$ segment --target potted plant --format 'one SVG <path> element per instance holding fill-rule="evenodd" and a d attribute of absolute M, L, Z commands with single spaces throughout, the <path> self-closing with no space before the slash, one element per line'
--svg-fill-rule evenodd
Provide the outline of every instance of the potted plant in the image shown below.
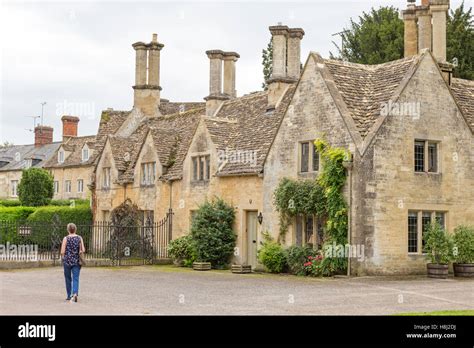
<path fill-rule="evenodd" d="M 193 249 L 192 240 L 190 235 L 186 235 L 186 236 L 175 239 L 171 241 L 168 246 L 168 252 L 169 256 L 173 259 L 173 263 L 177 266 L 185 266 L 185 261 L 193 259 Z"/>
<path fill-rule="evenodd" d="M 453 240 L 453 254 L 454 262 L 453 267 L 455 277 L 474 277 L 474 226 L 464 226 L 462 225 L 457 227 L 454 231 Z"/>
<path fill-rule="evenodd" d="M 446 278 L 448 275 L 448 265 L 451 259 L 451 247 L 452 243 L 450 238 L 438 222 L 430 224 L 425 235 L 425 244 L 427 253 L 430 258 L 431 262 L 427 264 L 427 273 L 429 278 Z"/>

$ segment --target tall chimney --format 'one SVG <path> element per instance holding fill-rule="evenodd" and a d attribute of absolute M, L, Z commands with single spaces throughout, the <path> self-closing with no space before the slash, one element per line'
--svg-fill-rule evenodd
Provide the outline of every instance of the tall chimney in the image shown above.
<path fill-rule="evenodd" d="M 433 21 L 432 25 L 433 45 L 432 51 L 435 58 L 440 62 L 446 62 L 446 28 L 447 14 L 449 7 L 449 0 L 430 0 L 430 11 L 432 15 Z"/>
<path fill-rule="evenodd" d="M 416 15 L 418 22 L 418 52 L 424 49 L 430 49 L 431 51 L 432 45 L 432 17 L 429 8 L 429 1 L 423 1 L 422 6 L 416 7 Z"/>
<path fill-rule="evenodd" d="M 203 99 L 207 100 L 206 101 L 206 116 L 213 116 L 216 111 L 223 101 L 229 99 L 229 96 L 224 95 L 222 92 L 222 68 L 224 55 L 225 53 L 221 50 L 210 50 L 206 51 L 206 55 L 207 55 L 210 61 L 209 95 Z"/>
<path fill-rule="evenodd" d="M 285 25 L 278 24 L 277 26 L 270 26 L 269 29 L 272 35 L 273 56 L 272 57 L 272 73 L 271 78 L 267 81 L 268 95 L 268 102 L 267 109 L 270 110 L 275 108 L 280 99 L 287 89 L 289 85 L 297 82 L 300 76 L 300 42 L 304 34 L 303 28 L 289 28 Z"/>
<path fill-rule="evenodd" d="M 404 57 L 409 57 L 417 54 L 418 52 L 417 22 L 416 13 L 416 7 L 413 0 L 409 0 L 408 4 L 407 9 L 402 12 L 403 16 L 404 24 Z"/>
<path fill-rule="evenodd" d="M 35 147 L 39 147 L 44 145 L 51 144 L 53 141 L 53 128 L 48 126 L 38 126 L 34 128 L 35 138 Z"/>
<path fill-rule="evenodd" d="M 63 140 L 64 140 L 69 137 L 77 137 L 78 131 L 78 124 L 80 120 L 79 117 L 74 116 L 64 115 L 61 119 L 63 126 Z"/>
<path fill-rule="evenodd" d="M 160 96 L 161 88 L 159 84 L 160 56 L 160 50 L 165 46 L 157 41 L 157 34 L 153 34 L 152 41 L 148 44 L 141 42 L 137 42 L 132 45 L 136 52 L 135 86 L 133 86 L 134 92 L 134 108 L 140 109 L 146 116 L 155 116 L 159 114 Z"/>
<path fill-rule="evenodd" d="M 299 79 L 301 71 L 301 54 L 300 43 L 305 33 L 303 29 L 299 28 L 292 28 L 288 30 L 287 53 L 287 77 L 295 79 Z"/>
<path fill-rule="evenodd" d="M 272 35 L 272 43 L 273 51 L 272 60 L 273 64 L 272 69 L 272 79 L 286 78 L 287 76 L 286 64 L 288 27 L 284 25 L 278 25 L 276 26 L 270 26 L 269 29 Z"/>
<path fill-rule="evenodd" d="M 224 77 L 223 90 L 224 94 L 232 98 L 236 98 L 236 69 L 235 64 L 240 56 L 237 52 L 223 52 L 224 70 Z"/>

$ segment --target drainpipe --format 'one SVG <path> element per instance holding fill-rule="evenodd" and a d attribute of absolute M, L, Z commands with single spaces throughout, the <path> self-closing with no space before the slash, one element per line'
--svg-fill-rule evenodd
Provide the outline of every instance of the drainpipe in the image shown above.
<path fill-rule="evenodd" d="M 353 161 L 352 154 L 350 154 L 350 159 L 348 160 L 343 161 L 343 166 L 348 170 L 349 192 L 349 206 L 348 221 L 348 225 L 347 240 L 350 247 L 352 246 L 351 240 L 352 234 L 352 175 Z M 351 276 L 351 257 L 350 253 L 348 259 L 347 276 Z"/>

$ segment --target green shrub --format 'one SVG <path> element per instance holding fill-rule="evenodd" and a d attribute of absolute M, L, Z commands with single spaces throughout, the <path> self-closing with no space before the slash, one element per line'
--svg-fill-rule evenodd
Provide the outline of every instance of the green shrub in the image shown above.
<path fill-rule="evenodd" d="M 187 235 L 182 237 L 175 239 L 170 242 L 168 246 L 168 253 L 174 260 L 179 261 L 184 261 L 185 265 L 188 265 L 194 261 L 195 255 L 195 250 L 193 242 L 191 235 Z"/>
<path fill-rule="evenodd" d="M 457 227 L 454 231 L 453 240 L 454 247 L 453 252 L 454 259 L 456 263 L 474 263 L 474 226 L 466 226 L 462 225 Z"/>
<path fill-rule="evenodd" d="M 51 206 L 71 206 L 71 204 L 74 204 L 75 206 L 84 205 L 90 205 L 90 201 L 86 199 L 66 199 L 64 200 L 50 200 L 52 201 L 48 204 Z"/>
<path fill-rule="evenodd" d="M 18 186 L 18 195 L 20 201 L 23 206 L 44 206 L 49 204 L 54 194 L 54 180 L 51 174 L 46 170 L 39 168 L 30 168 L 22 171 L 22 177 Z"/>
<path fill-rule="evenodd" d="M 273 241 L 266 241 L 263 245 L 261 249 L 258 250 L 258 258 L 260 263 L 264 265 L 267 270 L 272 273 L 280 273 L 284 271 L 287 265 L 286 255 L 285 251 L 281 245 Z"/>
<path fill-rule="evenodd" d="M 429 225 L 426 233 L 424 237 L 426 244 L 425 244 L 427 253 L 430 258 L 431 262 L 435 264 L 448 264 L 452 258 L 452 242 L 450 237 L 441 226 L 439 223 L 436 222 Z"/>
<path fill-rule="evenodd" d="M 21 202 L 18 200 L 0 200 L 0 207 L 14 207 L 21 206 Z"/>
<path fill-rule="evenodd" d="M 21 222 L 26 221 L 29 216 L 37 209 L 33 207 L 28 207 L 18 206 L 16 207 L 0 207 L 0 221 L 17 221 Z"/>
<path fill-rule="evenodd" d="M 77 225 L 82 224 L 92 224 L 92 214 L 91 209 L 87 206 L 81 206 L 77 206 L 73 208 L 69 207 L 59 206 L 49 206 L 36 208 L 36 209 L 28 218 L 28 222 L 52 222 L 54 217 L 57 216 L 61 222 L 66 224 L 71 222 Z"/>
<path fill-rule="evenodd" d="M 303 246 L 291 245 L 286 251 L 286 256 L 288 267 L 289 272 L 296 275 L 305 275 L 306 273 L 304 264 L 307 263 L 309 258 L 316 256 L 316 251 L 311 247 L 307 246 Z"/>
<path fill-rule="evenodd" d="M 211 262 L 213 268 L 220 268 L 225 266 L 229 263 L 236 244 L 236 235 L 232 228 L 235 217 L 234 208 L 220 199 L 202 204 L 195 213 L 191 228 L 191 237 L 195 246 L 196 256 L 196 261 L 203 262 Z"/>

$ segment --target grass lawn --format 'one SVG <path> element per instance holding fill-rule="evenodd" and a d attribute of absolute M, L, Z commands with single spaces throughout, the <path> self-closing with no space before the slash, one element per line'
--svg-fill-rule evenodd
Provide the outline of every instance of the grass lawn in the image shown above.
<path fill-rule="evenodd" d="M 395 315 L 406 316 L 474 316 L 474 310 L 447 310 L 445 311 L 421 312 L 413 312 L 401 313 Z"/>

